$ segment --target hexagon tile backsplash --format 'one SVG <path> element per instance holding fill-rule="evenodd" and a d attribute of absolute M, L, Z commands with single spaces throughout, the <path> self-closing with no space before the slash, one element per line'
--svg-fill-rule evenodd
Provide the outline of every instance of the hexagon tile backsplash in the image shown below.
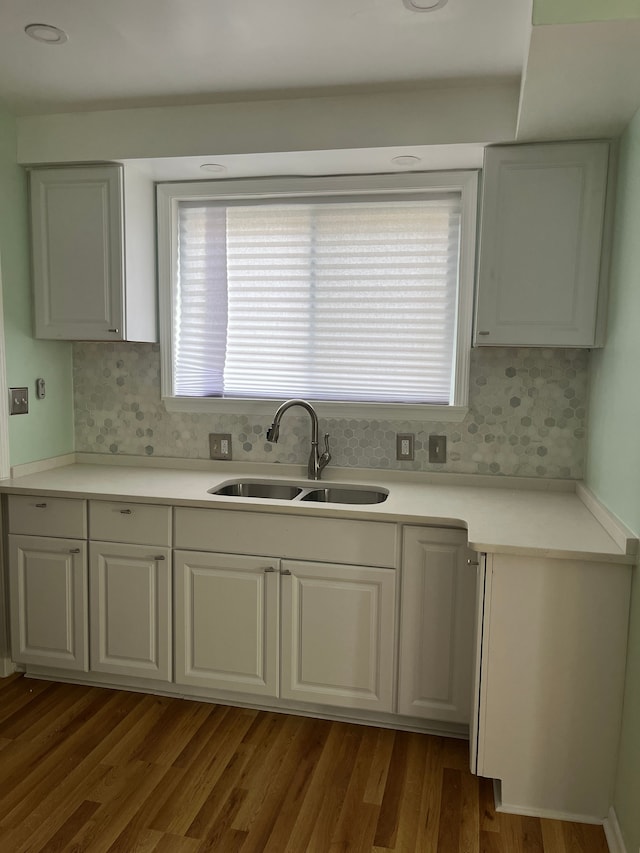
<path fill-rule="evenodd" d="M 589 353 L 580 349 L 484 348 L 472 350 L 469 411 L 462 423 L 321 418 L 321 431 L 331 433 L 332 463 L 337 466 L 580 479 L 583 475 L 588 367 Z M 160 355 L 158 345 L 121 343 L 78 343 L 74 345 L 75 443 L 78 452 L 209 459 L 208 435 L 212 432 L 227 432 L 233 435 L 233 458 L 237 461 L 306 463 L 310 438 L 308 417 L 289 412 L 277 446 L 266 441 L 267 422 L 251 416 L 167 412 L 160 398 Z M 415 432 L 415 461 L 398 463 L 395 458 L 396 432 Z M 447 435 L 447 463 L 428 463 L 428 435 Z"/>

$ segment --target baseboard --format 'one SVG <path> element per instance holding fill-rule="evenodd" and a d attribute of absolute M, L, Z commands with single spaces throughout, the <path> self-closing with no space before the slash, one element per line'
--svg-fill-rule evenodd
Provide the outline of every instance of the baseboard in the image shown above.
<path fill-rule="evenodd" d="M 622 835 L 615 810 L 612 805 L 609 810 L 608 816 L 604 820 L 603 826 L 610 853 L 628 853 Z"/>
<path fill-rule="evenodd" d="M 543 809 L 531 809 L 502 803 L 501 783 L 494 779 L 494 792 L 495 808 L 497 812 L 501 812 L 541 818 L 583 823 L 602 824 L 610 853 L 628 853 L 619 825 L 615 809 L 611 806 L 607 816 L 603 821 L 589 816 L 565 813 Z"/>
<path fill-rule="evenodd" d="M 7 677 L 17 671 L 14 662 L 9 658 L 0 657 L 0 678 Z"/>
<path fill-rule="evenodd" d="M 502 786 L 500 780 L 494 780 L 494 799 L 496 812 L 548 819 L 589 824 L 603 825 L 603 819 L 588 815 L 562 812 L 548 809 L 516 805 L 503 802 L 502 795 Z M 625 853 L 624 848 L 620 848 L 619 853 Z M 613 847 L 610 853 L 614 853 Z"/>
<path fill-rule="evenodd" d="M 498 807 L 496 804 L 496 812 L 502 812 L 510 814 L 541 818 L 546 819 L 586 824 L 603 825 L 604 823 L 603 819 L 588 815 L 576 813 L 568 813 L 549 809 L 524 807 L 503 803 Z"/>
<path fill-rule="evenodd" d="M 461 724 L 442 723 L 388 713 L 376 713 L 365 710 L 332 708 L 312 703 L 299 703 L 267 697 L 255 697 L 253 702 L 250 697 L 228 691 L 222 691 L 155 680 L 148 680 L 133 676 L 119 676 L 105 673 L 73 671 L 32 665 L 19 664 L 17 668 L 30 678 L 118 690 L 247 708 L 275 713 L 281 713 L 391 729 L 465 740 L 469 740 L 469 727 Z"/>

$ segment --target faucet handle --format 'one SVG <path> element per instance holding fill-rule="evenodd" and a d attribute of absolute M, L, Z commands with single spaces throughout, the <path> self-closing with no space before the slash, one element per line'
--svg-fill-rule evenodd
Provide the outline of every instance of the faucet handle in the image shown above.
<path fill-rule="evenodd" d="M 323 468 L 330 462 L 331 458 L 329 439 L 330 438 L 329 433 L 324 433 L 324 440 L 325 450 L 321 455 L 319 460 L 321 469 Z"/>

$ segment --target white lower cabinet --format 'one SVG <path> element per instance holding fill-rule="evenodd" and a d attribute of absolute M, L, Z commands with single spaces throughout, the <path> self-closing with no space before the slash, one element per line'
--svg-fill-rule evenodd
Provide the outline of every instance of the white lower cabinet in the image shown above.
<path fill-rule="evenodd" d="M 465 532 L 414 526 L 404 527 L 402 576 L 397 569 L 399 524 L 310 517 L 295 520 L 273 513 L 243 513 L 114 501 L 88 501 L 79 500 L 12 495 L 9 503 L 10 537 L 11 628 L 14 660 L 34 666 L 99 673 L 103 680 L 138 679 L 293 703 L 407 716 L 457 724 L 469 722 L 476 572 L 468 567 Z M 234 550 L 242 544 L 250 554 L 213 552 L 214 539 Z M 402 578 L 402 602 L 395 596 Z M 60 530 L 60 537 L 38 535 Z"/>
<path fill-rule="evenodd" d="M 390 712 L 393 708 L 393 672 L 395 609 L 395 570 L 343 565 L 282 561 L 282 698 L 327 705 Z"/>
<path fill-rule="evenodd" d="M 9 535 L 9 562 L 12 655 L 15 662 L 84 671 L 88 670 L 87 586 L 86 567 L 86 543 L 80 540 L 18 535 Z"/>
<path fill-rule="evenodd" d="M 631 565 L 488 553 L 485 568 L 481 566 L 482 596 L 480 600 L 481 648 L 478 663 L 477 726 L 472 733 L 472 771 L 500 781 L 502 807 L 507 811 L 562 816 L 566 819 L 600 821 L 608 815 L 615 775 L 623 697 L 629 606 L 632 569 Z"/>
<path fill-rule="evenodd" d="M 609 808 L 622 708 L 631 570 L 630 564 L 495 553 L 479 557 L 468 550 L 466 531 L 414 525 L 256 513 L 90 500 L 77 499 L 15 495 L 8 499 L 8 544 L 12 659 L 40 675 L 95 671 L 92 683 L 175 682 L 167 691 L 195 695 L 241 697 L 272 707 L 354 709 L 362 720 L 396 712 L 414 726 L 419 719 L 461 730 L 470 722 L 472 772 L 499 781 L 502 806 L 507 811 L 601 821 Z M 231 549 L 243 547 L 254 554 L 212 552 L 215 540 Z M 402 529 L 402 561 L 397 571 L 397 537 Z"/>
<path fill-rule="evenodd" d="M 399 648 L 398 712 L 403 715 L 456 723 L 468 723 L 470 719 L 473 659 L 476 570 L 467 561 L 475 562 L 475 558 L 467 547 L 467 536 L 465 531 L 420 527 L 405 527 L 403 533 L 402 583 Z"/>
<path fill-rule="evenodd" d="M 90 658 L 92 671 L 167 681 L 171 679 L 171 552 L 169 548 L 91 541 L 90 546 Z"/>
<path fill-rule="evenodd" d="M 391 711 L 393 702 L 393 674 L 395 578 L 394 570 L 202 552 L 176 551 L 176 683 L 308 702 L 323 705 Z M 280 657 L 282 661 L 282 685 L 278 679 Z"/>
<path fill-rule="evenodd" d="M 278 695 L 278 635 L 279 561 L 269 558 L 185 551 L 174 551 L 175 569 L 175 637 L 176 683 L 274 697 Z"/>

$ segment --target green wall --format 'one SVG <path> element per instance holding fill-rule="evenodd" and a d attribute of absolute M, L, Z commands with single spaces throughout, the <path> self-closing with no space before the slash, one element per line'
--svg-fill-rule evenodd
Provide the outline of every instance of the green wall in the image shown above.
<path fill-rule="evenodd" d="M 534 0 L 533 15 L 533 25 L 575 23 L 640 18 L 640 0 Z"/>
<path fill-rule="evenodd" d="M 10 458 L 12 465 L 33 461 L 73 451 L 72 374 L 71 345 L 67 343 L 37 341 L 32 338 L 32 314 L 30 282 L 26 182 L 24 170 L 16 165 L 16 146 L 15 123 L 13 117 L 0 108 L 0 261 L 2 273 L 7 378 L 8 386 L 28 386 L 30 396 L 30 411 L 28 415 L 12 416 L 9 420 Z M 46 381 L 47 395 L 43 401 L 35 399 L 35 379 L 42 376 Z"/>
<path fill-rule="evenodd" d="M 607 341 L 604 349 L 593 353 L 586 483 L 604 504 L 624 522 L 636 535 L 640 535 L 640 404 L 639 381 L 640 355 L 640 111 L 637 112 L 622 138 L 618 180 Z M 629 853 L 640 849 L 640 673 L 640 566 L 634 569 L 628 662 L 623 723 L 614 805 Z"/>

